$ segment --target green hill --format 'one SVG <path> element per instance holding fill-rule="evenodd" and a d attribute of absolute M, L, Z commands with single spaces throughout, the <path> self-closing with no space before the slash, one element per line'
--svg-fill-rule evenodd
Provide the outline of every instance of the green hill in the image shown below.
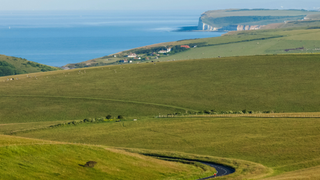
<path fill-rule="evenodd" d="M 155 179 L 195 177 L 193 173 L 202 175 L 210 172 L 191 166 L 179 166 L 179 171 L 168 169 L 157 162 L 149 164 L 145 161 L 134 162 L 134 157 L 106 151 L 100 147 L 89 147 L 82 143 L 118 147 L 146 155 L 182 157 L 215 162 L 236 167 L 236 173 L 221 179 L 260 179 L 266 176 L 273 178 L 292 177 L 288 172 L 299 171 L 301 176 L 308 177 L 310 171 L 319 169 L 319 144 L 316 143 L 319 138 L 319 118 L 240 117 L 221 118 L 203 117 L 190 117 L 186 114 L 213 112 L 223 113 L 238 112 L 244 110 L 249 113 L 253 111 L 277 112 L 281 116 L 281 112 L 320 112 L 319 100 L 320 74 L 318 69 L 320 54 L 303 54 L 269 55 L 213 58 L 179 61 L 121 65 L 36 73 L 25 75 L 14 75 L 20 80 L 4 81 L 9 77 L 0 77 L 0 133 L 47 140 L 13 140 L 4 135 L 0 136 L 1 173 L 5 179 L 23 179 L 40 175 L 48 179 L 64 177 L 101 179 L 102 175 L 114 179 L 115 175 L 121 179 L 129 179 L 128 175 L 138 177 L 145 175 L 146 179 Z M 101 162 L 99 167 L 87 170 L 80 166 L 89 159 Z M 296 31 L 288 31 L 296 35 L 295 38 L 317 38 L 312 34 L 304 34 L 305 29 L 298 35 Z M 119 122 L 104 120 L 107 115 L 114 117 L 121 115 L 125 118 Z M 155 116 L 179 113 L 180 118 L 150 118 Z M 316 28 L 307 32 L 319 33 Z M 63 161 L 67 155 L 69 161 Z M 64 168 L 70 168 L 67 174 Z M 146 168 L 150 175 L 145 174 Z M 271 34 L 265 34 L 266 39 Z M 320 175 L 315 175 L 315 180 Z"/>
<path fill-rule="evenodd" d="M 0 76 L 6 76 L 11 75 L 22 74 L 38 72 L 43 72 L 50 71 L 59 70 L 60 68 L 53 67 L 41 64 L 26 60 L 26 59 L 8 56 L 2 55 L 0 55 Z"/>
<path fill-rule="evenodd" d="M 83 124 L 75 126 L 69 126 L 23 133 L 18 133 L 17 135 L 26 137 L 41 138 L 49 140 L 100 144 L 117 147 L 147 149 L 147 153 L 162 154 L 164 151 L 173 156 L 184 153 L 190 153 L 208 157 L 213 156 L 225 158 L 237 159 L 233 165 L 237 165 L 236 174 L 224 178 L 227 179 L 261 179 L 263 176 L 252 178 L 256 174 L 273 176 L 282 175 L 287 176 L 293 171 L 300 171 L 293 174 L 299 175 L 300 178 L 295 177 L 290 179 L 307 179 L 308 176 L 313 175 L 313 179 L 319 179 L 320 156 L 318 139 L 320 138 L 319 130 L 320 126 L 320 118 L 212 118 L 208 117 L 198 118 L 169 118 L 149 119 L 134 121 L 128 121 L 99 124 Z M 239 159 L 261 164 L 271 169 L 269 174 L 256 167 L 250 168 L 250 163 L 247 163 L 247 168 L 241 170 Z M 314 170 L 311 175 L 306 168 L 310 168 Z M 180 153 L 168 153 L 168 151 L 178 152 Z M 225 163 L 230 163 L 226 160 L 220 162 Z M 218 158 L 215 161 L 219 162 Z"/>
<path fill-rule="evenodd" d="M 261 26 L 276 23 L 281 23 L 289 21 L 296 21 L 304 19 L 309 19 L 311 20 L 318 19 L 318 15 L 320 15 L 320 12 L 316 11 L 296 10 L 281 10 L 259 9 L 230 9 L 226 10 L 220 10 L 208 11 L 202 14 L 199 20 L 198 30 L 240 30 L 259 29 Z M 246 28 L 243 26 L 247 26 Z"/>
<path fill-rule="evenodd" d="M 97 146 L 84 145 L 46 141 L 33 139 L 20 138 L 0 135 L 0 156 L 1 160 L 0 169 L 0 180 L 21 179 L 29 180 L 36 179 L 69 179 L 94 179 L 98 180 L 105 179 L 158 179 L 195 179 L 208 176 L 216 171 L 213 168 L 197 166 L 165 161 L 126 152 L 119 150 Z M 97 162 L 94 168 L 83 167 L 89 161 L 93 161 Z"/>
<path fill-rule="evenodd" d="M 182 60 L 208 58 L 220 57 L 241 56 L 256 55 L 273 54 L 320 53 L 320 20 L 308 20 L 306 21 L 294 21 L 286 23 L 274 24 L 264 27 L 264 30 L 244 31 L 236 31 L 230 32 L 220 37 L 184 40 L 174 42 L 170 42 L 141 47 L 117 53 L 115 58 L 114 55 L 112 55 L 99 58 L 80 63 L 66 65 L 65 67 L 74 68 L 79 68 L 96 66 L 122 64 L 128 64 L 119 61 L 125 59 L 132 62 L 133 64 L 147 62 Z M 141 58 L 132 58 L 126 57 L 131 53 L 135 53 Z M 168 48 L 172 48 L 171 52 L 165 53 L 157 53 L 161 50 L 165 50 Z M 192 48 L 182 48 L 181 45 L 187 45 Z"/>
<path fill-rule="evenodd" d="M 17 75 L 18 81 L 3 82 L 7 77 L 0 78 L 1 87 L 0 92 L 0 123 L 40 121 L 74 120 L 90 117 L 98 117 L 110 114 L 114 116 L 122 115 L 134 117 L 155 116 L 160 114 L 185 113 L 197 112 L 205 110 L 228 111 L 239 111 L 243 110 L 287 112 L 319 112 L 320 108 L 318 100 L 320 95 L 318 90 L 320 82 L 317 78 L 319 74 L 318 68 L 320 54 L 309 54 L 303 55 L 295 54 L 293 55 L 271 55 L 217 58 L 169 62 L 151 63 L 111 66 L 73 70 L 49 72 L 30 74 L 29 78 L 24 75 Z"/>

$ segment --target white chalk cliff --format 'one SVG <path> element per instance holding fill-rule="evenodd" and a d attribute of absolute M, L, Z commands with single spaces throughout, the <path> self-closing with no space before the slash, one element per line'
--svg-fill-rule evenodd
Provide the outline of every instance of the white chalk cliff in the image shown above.
<path fill-rule="evenodd" d="M 265 26 L 266 25 L 231 25 L 223 27 L 214 27 L 208 24 L 204 23 L 200 17 L 198 25 L 198 30 L 209 31 L 217 31 L 221 30 L 232 31 L 236 31 L 253 30 L 257 30 Z"/>

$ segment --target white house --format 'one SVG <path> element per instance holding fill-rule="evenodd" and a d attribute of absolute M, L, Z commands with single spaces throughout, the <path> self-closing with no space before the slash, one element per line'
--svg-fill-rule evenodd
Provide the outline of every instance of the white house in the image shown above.
<path fill-rule="evenodd" d="M 134 53 L 131 53 L 127 56 L 129 57 L 133 57 L 134 58 L 138 56 Z"/>
<path fill-rule="evenodd" d="M 167 48 L 167 50 L 162 50 L 157 53 L 162 53 L 162 54 L 166 53 L 171 52 L 172 48 Z"/>

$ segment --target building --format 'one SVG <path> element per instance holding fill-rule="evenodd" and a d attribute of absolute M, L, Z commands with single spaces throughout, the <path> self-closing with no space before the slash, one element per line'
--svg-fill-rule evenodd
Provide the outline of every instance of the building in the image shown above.
<path fill-rule="evenodd" d="M 189 49 L 191 47 L 188 45 L 181 45 L 180 47 L 186 48 Z"/>
<path fill-rule="evenodd" d="M 118 61 L 121 63 L 128 63 L 128 60 L 125 59 L 123 60 Z"/>
<path fill-rule="evenodd" d="M 162 54 L 167 53 L 167 51 L 166 50 L 162 50 L 157 53 Z"/>
<path fill-rule="evenodd" d="M 133 57 L 134 58 L 138 56 L 134 53 L 131 53 L 127 56 L 129 57 Z"/>
<path fill-rule="evenodd" d="M 162 50 L 157 53 L 162 53 L 160 54 L 171 52 L 172 48 L 167 48 L 167 50 Z"/>

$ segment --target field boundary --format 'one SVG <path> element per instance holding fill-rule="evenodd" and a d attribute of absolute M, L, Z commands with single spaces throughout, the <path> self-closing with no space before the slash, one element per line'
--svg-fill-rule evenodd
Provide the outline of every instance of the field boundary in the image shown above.
<path fill-rule="evenodd" d="M 249 114 L 213 114 L 195 115 L 164 115 L 157 117 L 160 118 L 168 118 L 185 117 L 189 117 L 194 118 L 192 117 L 202 118 L 213 117 L 220 118 L 224 118 L 231 117 L 229 118 L 244 117 L 265 118 L 320 118 L 320 112 L 307 112 L 303 113 L 299 112 L 297 113 L 267 113 Z"/>
<path fill-rule="evenodd" d="M 96 98 L 80 97 L 62 96 L 50 96 L 32 95 L 1 95 L 0 97 L 26 97 L 43 98 L 53 98 L 70 99 L 79 99 L 90 100 L 94 100 L 111 101 L 116 102 L 131 103 L 135 104 L 152 105 L 157 106 L 170 108 L 183 110 L 194 111 L 199 111 L 197 110 L 191 109 L 177 106 L 161 104 L 155 103 L 143 102 L 127 100 L 110 99 L 100 98 Z"/>

